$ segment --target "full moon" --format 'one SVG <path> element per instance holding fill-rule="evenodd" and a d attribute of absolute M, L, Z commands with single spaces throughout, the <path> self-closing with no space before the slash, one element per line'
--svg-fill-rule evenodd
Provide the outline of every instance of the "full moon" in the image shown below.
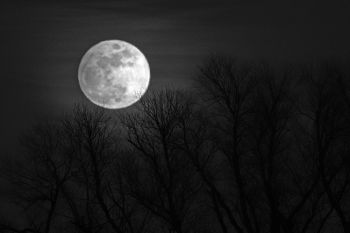
<path fill-rule="evenodd" d="M 85 95 L 90 101 L 99 106 L 110 109 L 117 109 L 127 107 L 137 102 L 144 94 L 148 87 L 150 79 L 150 69 L 146 58 L 140 50 L 131 44 L 127 42 L 119 40 L 109 40 L 100 42 L 89 49 L 83 56 L 79 66 L 78 74 L 79 84 L 81 89 Z"/>

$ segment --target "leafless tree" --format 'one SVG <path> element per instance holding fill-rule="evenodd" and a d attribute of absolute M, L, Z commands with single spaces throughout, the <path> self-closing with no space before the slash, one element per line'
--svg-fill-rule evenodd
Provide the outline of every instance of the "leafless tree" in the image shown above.
<path fill-rule="evenodd" d="M 11 182 L 14 187 L 13 201 L 22 208 L 27 226 L 22 229 L 17 229 L 11 224 L 3 224 L 1 227 L 10 232 L 29 232 L 46 233 L 51 232 L 55 221 L 58 217 L 56 214 L 61 203 L 60 198 L 64 184 L 71 178 L 72 160 L 68 157 L 64 156 L 61 149 L 62 132 L 56 123 L 50 123 L 46 122 L 36 127 L 24 137 L 22 141 L 26 149 L 22 151 L 23 160 L 12 161 L 12 166 L 5 168 L 7 177 Z"/>
<path fill-rule="evenodd" d="M 316 192 L 319 184 L 319 177 L 317 172 L 312 172 L 312 163 L 307 163 L 308 159 L 304 157 L 303 151 L 298 148 L 302 142 L 294 140 L 295 136 L 299 139 L 301 131 L 297 131 L 296 128 L 298 117 L 298 102 L 295 97 L 299 89 L 294 76 L 296 71 L 288 69 L 277 71 L 265 64 L 260 64 L 257 73 L 257 89 L 254 103 L 251 133 L 252 138 L 250 139 L 253 158 L 252 162 L 257 171 L 252 174 L 258 182 L 258 186 L 264 194 L 261 200 L 268 209 L 264 211 L 259 210 L 260 214 L 266 212 L 267 219 L 264 220 L 267 232 L 305 232 L 308 228 L 312 219 L 316 216 L 315 211 L 306 217 L 305 213 L 306 209 L 311 208 L 319 209 L 321 194 Z M 302 182 L 301 176 L 306 180 Z"/>
<path fill-rule="evenodd" d="M 75 215 L 74 219 L 78 220 L 79 225 L 100 231 L 105 229 L 119 233 L 135 233 L 144 232 L 146 225 L 149 218 L 145 212 L 141 211 L 135 203 L 131 199 L 127 192 L 123 170 L 124 161 L 123 159 L 124 153 L 121 147 L 122 143 L 121 139 L 117 137 L 119 131 L 116 126 L 116 121 L 104 110 L 96 108 L 92 111 L 82 106 L 77 106 L 74 111 L 73 116 L 65 120 L 63 123 L 68 142 L 66 143 L 74 159 L 75 171 L 74 175 L 75 181 L 74 185 L 78 184 L 80 188 L 75 195 L 86 195 L 82 199 L 84 208 L 79 210 L 78 205 L 73 206 L 76 201 L 70 201 L 71 212 Z M 73 199 L 67 193 L 67 201 Z M 83 217 L 87 218 L 84 222 L 79 223 Z M 97 219 L 101 219 L 95 223 L 94 223 Z M 75 200 L 79 200 L 76 196 Z"/>
<path fill-rule="evenodd" d="M 137 162 L 135 171 L 132 173 L 128 182 L 130 189 L 136 200 L 149 210 L 163 222 L 167 224 L 169 231 L 179 233 L 190 232 L 192 214 L 195 207 L 194 200 L 201 186 L 196 176 L 195 172 L 190 165 L 188 160 L 184 153 L 177 149 L 177 145 L 181 136 L 180 119 L 190 111 L 190 100 L 184 96 L 186 94 L 179 91 L 173 91 L 166 89 L 152 94 L 142 99 L 139 104 L 137 112 L 126 115 L 123 120 L 123 124 L 127 132 L 127 139 L 131 146 Z"/>
<path fill-rule="evenodd" d="M 316 164 L 320 177 L 321 183 L 327 197 L 330 208 L 337 215 L 342 226 L 345 232 L 350 232 L 350 224 L 348 212 L 349 180 L 348 158 L 349 152 L 348 142 L 349 138 L 349 110 L 347 100 L 347 87 L 343 84 L 344 78 L 339 69 L 330 63 L 326 62 L 317 67 L 311 66 L 304 70 L 305 77 L 309 82 L 308 99 L 310 104 L 309 109 L 308 116 L 312 124 L 310 131 L 310 135 L 314 148 L 315 157 L 314 163 Z"/>
<path fill-rule="evenodd" d="M 24 159 L 22 163 L 13 165 L 13 170 L 8 177 L 16 186 L 16 203 L 23 207 L 27 214 L 28 221 L 26 229 L 18 229 L 9 224 L 2 224 L 3 228 L 10 232 L 27 232 L 48 233 L 60 230 L 88 233 L 106 232 L 129 233 L 145 232 L 149 217 L 133 203 L 124 189 L 125 181 L 121 175 L 121 163 L 122 151 L 118 143 L 117 130 L 111 116 L 101 109 L 90 109 L 82 105 L 76 105 L 72 114 L 66 116 L 53 124 L 40 125 L 24 138 L 23 142 L 26 149 L 23 155 Z"/>
<path fill-rule="evenodd" d="M 293 138 L 300 138 L 301 131 L 296 130 L 299 115 L 296 99 L 300 87 L 296 87 L 297 75 L 289 70 L 278 72 L 265 64 L 240 64 L 228 57 L 212 56 L 201 68 L 196 81 L 202 96 L 206 97 L 204 104 L 211 106 L 210 124 L 213 129 L 210 133 L 215 135 L 217 144 L 216 156 L 222 154 L 229 166 L 222 165 L 221 169 L 228 170 L 223 186 L 228 187 L 233 183 L 231 194 L 227 194 L 214 180 L 203 179 L 216 194 L 212 196 L 213 203 L 217 203 L 220 207 L 215 209 L 224 233 L 228 231 L 225 222 L 228 221 L 237 232 L 306 232 L 317 227 L 312 224 L 317 217 L 319 230 L 323 228 L 323 224 L 331 214 L 332 208 L 323 210 L 324 192 L 320 190 L 319 173 L 309 158 L 305 157 L 306 147 L 299 141 Z M 307 179 L 303 183 L 299 180 L 306 175 Z M 309 128 L 305 127 L 303 132 L 309 132 Z"/>
<path fill-rule="evenodd" d="M 136 104 L 134 108 L 119 114 L 98 107 L 92 108 L 82 105 L 76 105 L 71 113 L 61 118 L 37 125 L 22 138 L 22 149 L 16 159 L 3 160 L 1 173 L 11 184 L 11 201 L 23 210 L 17 222 L 2 216 L 0 222 L 0 233 L 53 233 L 58 232 L 101 233 L 154 233 L 158 232 L 179 233 L 219 232 L 256 233 L 301 233 L 350 231 L 350 208 L 349 204 L 350 178 L 349 142 L 350 136 L 350 88 L 347 75 L 336 67 L 328 63 L 291 70 L 273 68 L 264 63 L 242 63 L 225 56 L 210 56 L 199 68 L 196 78 L 196 88 L 190 91 L 165 89 L 149 93 Z"/>
<path fill-rule="evenodd" d="M 245 156 L 248 150 L 244 145 L 245 141 L 251 108 L 251 99 L 255 85 L 254 75 L 255 70 L 251 64 L 240 64 L 228 57 L 216 56 L 212 56 L 201 67 L 197 78 L 197 82 L 201 95 L 204 96 L 206 105 L 211 105 L 213 110 L 218 141 L 218 146 L 228 165 L 228 169 L 233 182 L 231 191 L 234 198 L 227 201 L 223 194 L 216 193 L 216 198 L 227 216 L 232 227 L 238 232 L 258 232 L 257 217 L 252 206 L 252 201 L 247 192 L 247 178 L 244 170 Z M 235 203 L 232 205 L 227 203 Z"/>

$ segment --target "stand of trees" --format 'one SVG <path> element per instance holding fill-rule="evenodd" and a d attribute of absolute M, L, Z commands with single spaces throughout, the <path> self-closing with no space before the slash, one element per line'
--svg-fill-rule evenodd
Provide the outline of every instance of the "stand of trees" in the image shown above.
<path fill-rule="evenodd" d="M 22 209 L 17 219 L 9 219 L 2 215 L 0 221 L 0 233 L 44 233 L 67 232 L 92 233 L 217 233 L 269 233 L 350 232 L 350 96 L 349 75 L 331 62 L 276 71 L 266 64 L 242 64 L 228 57 L 214 56 L 207 59 L 199 68 L 193 90 L 160 90 L 149 94 L 136 105 L 137 110 L 123 114 L 117 114 L 98 108 L 76 105 L 72 113 L 54 121 L 42 122 L 21 138 L 23 147 L 19 157 L 2 161 L 2 176 L 11 183 L 12 194 L 9 200 Z"/>

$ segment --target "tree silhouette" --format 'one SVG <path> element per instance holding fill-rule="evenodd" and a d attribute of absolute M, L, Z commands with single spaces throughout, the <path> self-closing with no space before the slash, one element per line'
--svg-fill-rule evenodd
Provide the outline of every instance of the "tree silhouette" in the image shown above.
<path fill-rule="evenodd" d="M 311 104 L 308 115 L 311 120 L 312 126 L 310 132 L 310 136 L 314 146 L 313 151 L 315 155 L 314 159 L 314 163 L 317 167 L 321 183 L 327 197 L 330 210 L 336 213 L 345 232 L 350 232 L 349 219 L 346 214 L 348 206 L 345 204 L 348 200 L 346 195 L 349 191 L 349 173 L 347 159 L 349 151 L 347 146 L 349 130 L 347 100 L 344 90 L 345 86 L 340 86 L 341 82 L 344 77 L 340 77 L 340 70 L 330 63 L 324 63 L 319 67 L 310 67 L 304 70 L 304 74 L 311 83 L 309 92 L 309 100 Z"/>
<path fill-rule="evenodd" d="M 337 64 L 328 62 L 291 68 L 274 68 L 265 63 L 238 62 L 229 57 L 215 55 L 208 58 L 199 68 L 193 89 L 185 90 L 164 89 L 149 93 L 131 109 L 121 114 L 77 104 L 71 112 L 58 119 L 45 121 L 36 125 L 21 138 L 21 148 L 16 149 L 19 155 L 1 160 L 1 174 L 9 183 L 10 201 L 21 210 L 17 219 L 9 219 L 8 215 L 0 216 L 0 233 L 48 233 L 63 232 L 98 233 L 156 233 L 160 232 L 177 233 L 281 233 L 350 232 L 350 208 L 349 204 L 350 178 L 349 142 L 350 122 L 350 104 L 348 74 Z"/>
<path fill-rule="evenodd" d="M 28 226 L 23 229 L 17 229 L 10 225 L 4 225 L 3 228 L 16 232 L 41 232 L 46 233 L 50 232 L 54 221 L 58 216 L 55 214 L 58 210 L 60 201 L 59 197 L 64 185 L 70 178 L 70 172 L 72 165 L 72 159 L 62 156 L 61 145 L 62 132 L 57 124 L 46 122 L 36 127 L 28 134 L 22 140 L 26 150 L 22 152 L 26 154 L 24 161 L 17 161 L 12 168 L 8 168 L 6 173 L 15 187 L 14 200 L 23 210 L 24 216 Z"/>
<path fill-rule="evenodd" d="M 165 91 L 156 92 L 140 101 L 138 112 L 125 116 L 122 121 L 127 131 L 127 139 L 130 144 L 134 154 L 139 158 L 134 159 L 138 161 L 137 170 L 131 176 L 128 183 L 133 196 L 146 208 L 152 212 L 157 217 L 168 224 L 169 232 L 189 232 L 188 228 L 192 212 L 194 207 L 193 202 L 201 186 L 191 166 L 189 167 L 188 158 L 176 148 L 182 134 L 180 125 L 180 121 L 190 110 L 190 101 L 185 95 L 179 91 L 163 90 Z"/>
<path fill-rule="evenodd" d="M 135 211 L 130 209 L 135 205 L 128 201 L 127 193 L 122 189 L 123 181 L 114 170 L 120 166 L 115 160 L 119 155 L 116 133 L 111 117 L 107 115 L 105 111 L 98 109 L 89 110 L 86 106 L 76 105 L 72 116 L 67 116 L 53 125 L 47 124 L 36 127 L 34 131 L 24 139 L 24 145 L 27 149 L 26 158 L 23 164 L 16 165 L 9 177 L 17 187 L 16 202 L 28 212 L 28 227 L 25 231 L 38 232 L 51 232 L 55 220 L 55 229 L 66 223 L 65 227 L 73 226 L 78 232 L 99 232 L 103 231 L 128 232 L 141 232 L 146 223 L 138 224 L 134 220 L 140 221 L 141 215 L 134 219 Z M 14 232 L 23 231 L 15 228 L 6 223 L 3 227 L 6 231 Z"/>
<path fill-rule="evenodd" d="M 246 194 L 246 181 L 243 172 L 244 163 L 243 159 L 246 152 L 244 146 L 245 133 L 248 126 L 248 115 L 250 111 L 250 97 L 254 88 L 253 70 L 251 66 L 241 66 L 230 58 L 218 56 L 212 56 L 200 70 L 197 80 L 199 88 L 203 90 L 202 95 L 206 97 L 207 104 L 214 104 L 215 127 L 219 137 L 221 139 L 218 144 L 219 150 L 223 154 L 228 165 L 229 172 L 232 179 L 232 183 L 228 185 L 233 187 L 232 191 L 236 197 L 234 201 L 236 201 L 234 210 L 228 203 L 222 195 L 217 192 L 216 198 L 228 217 L 230 223 L 237 232 L 253 232 L 257 230 L 257 226 L 253 219 L 257 219 L 252 209 L 250 197 Z"/>

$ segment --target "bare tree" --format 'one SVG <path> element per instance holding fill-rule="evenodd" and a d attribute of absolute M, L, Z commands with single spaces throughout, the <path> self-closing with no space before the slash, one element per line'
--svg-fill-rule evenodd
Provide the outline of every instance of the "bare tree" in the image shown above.
<path fill-rule="evenodd" d="M 251 108 L 251 99 L 255 84 L 254 83 L 255 68 L 251 65 L 245 65 L 239 64 L 230 58 L 219 56 L 212 56 L 200 69 L 197 79 L 197 83 L 202 95 L 206 98 L 205 103 L 213 106 L 215 122 L 215 127 L 218 134 L 218 146 L 220 151 L 224 156 L 227 162 L 234 186 L 232 190 L 238 198 L 234 198 L 235 205 L 227 204 L 232 201 L 225 201 L 224 195 L 216 194 L 220 204 L 234 229 L 238 232 L 258 232 L 257 216 L 252 207 L 252 201 L 247 193 L 247 178 L 243 169 L 245 161 L 244 160 L 247 150 L 244 145 L 245 141 Z"/>
<path fill-rule="evenodd" d="M 287 139 L 293 102 L 289 98 L 289 84 L 286 77 L 277 77 L 271 68 L 264 64 L 259 67 L 258 74 L 259 81 L 257 87 L 257 93 L 254 99 L 254 106 L 252 124 L 251 130 L 252 134 L 252 152 L 257 171 L 255 176 L 264 194 L 263 198 L 268 207 L 268 212 L 266 222 L 268 232 L 275 233 L 282 232 L 283 224 L 286 220 L 281 208 L 284 193 L 287 189 L 287 184 L 284 185 L 286 173 L 282 174 L 284 163 L 286 159 L 286 151 L 289 147 Z"/>
<path fill-rule="evenodd" d="M 137 201 L 150 211 L 169 227 L 169 232 L 176 232 L 178 233 L 189 232 L 190 222 L 192 211 L 195 206 L 193 202 L 200 187 L 200 183 L 188 161 L 187 157 L 175 147 L 178 142 L 181 135 L 180 120 L 182 116 L 188 113 L 190 106 L 189 101 L 181 91 L 162 90 L 142 99 L 138 105 L 139 111 L 124 116 L 123 123 L 127 131 L 127 139 L 131 146 L 137 162 L 137 168 L 130 178 L 128 182 L 131 191 Z"/>
<path fill-rule="evenodd" d="M 260 200 L 268 207 L 268 210 L 258 211 L 263 214 L 266 211 L 268 217 L 263 225 L 267 226 L 266 232 L 297 232 L 306 231 L 311 220 L 316 216 L 315 211 L 307 217 L 303 214 L 307 208 L 315 208 L 319 210 L 320 199 L 323 194 L 316 193 L 319 183 L 319 177 L 317 172 L 307 173 L 312 171 L 312 164 L 306 162 L 307 160 L 297 146 L 303 142 L 294 140 L 295 135 L 299 139 L 301 131 L 296 131 L 298 102 L 294 95 L 300 90 L 295 79 L 293 79 L 294 70 L 286 69 L 281 71 L 277 71 L 265 64 L 261 64 L 258 68 L 257 74 L 257 88 L 256 95 L 254 99 L 253 116 L 251 126 L 251 146 L 253 158 L 252 163 L 255 164 L 256 170 L 253 174 L 264 194 Z M 299 216 L 303 216 L 306 221 L 301 223 Z M 306 181 L 301 181 L 307 177 Z"/>
<path fill-rule="evenodd" d="M 115 119 L 104 110 L 98 108 L 90 110 L 83 106 L 76 106 L 72 117 L 67 118 L 63 123 L 68 142 L 66 143 L 74 158 L 75 172 L 75 180 L 81 188 L 76 195 L 80 195 L 84 194 L 85 198 L 82 199 L 85 207 L 79 213 L 79 209 L 77 205 L 74 206 L 74 201 L 70 202 L 70 207 L 78 224 L 86 227 L 86 222 L 89 229 L 96 229 L 96 231 L 100 231 L 104 229 L 118 233 L 136 233 L 143 232 L 147 224 L 145 221 L 148 217 L 146 213 L 140 212 L 138 206 L 130 198 L 126 189 L 125 179 L 123 175 L 123 152 L 121 139 L 117 137 L 118 133 Z M 79 223 L 82 217 L 87 217 L 84 223 Z M 68 193 L 67 200 L 72 200 Z M 94 223 L 95 219 L 100 219 L 98 222 Z M 111 229 L 106 228 L 106 223 Z"/>
<path fill-rule="evenodd" d="M 61 230 L 70 231 L 76 231 L 84 233 L 114 232 L 121 233 L 136 233 L 145 232 L 148 224 L 144 219 L 149 219 L 148 215 L 132 202 L 125 188 L 125 180 L 122 176 L 121 165 L 122 151 L 118 144 L 117 131 L 114 122 L 111 117 L 106 111 L 99 109 L 90 109 L 82 105 L 76 105 L 72 113 L 52 124 L 44 124 L 37 127 L 22 140 L 26 149 L 23 155 L 24 161 L 13 166 L 13 171 L 9 172 L 7 178 L 15 185 L 16 195 L 16 203 L 24 208 L 27 217 L 27 227 L 20 229 L 15 228 L 13 224 L 2 224 L 2 228 L 10 232 L 28 232 L 47 233 Z"/>
<path fill-rule="evenodd" d="M 2 228 L 10 232 L 29 232 L 46 233 L 51 232 L 55 220 L 59 217 L 55 214 L 58 212 L 63 187 L 71 176 L 72 160 L 64 156 L 61 149 L 62 132 L 56 123 L 46 123 L 37 126 L 29 133 L 24 137 L 22 141 L 26 148 L 23 152 L 23 160 L 14 161 L 13 166 L 7 168 L 7 177 L 11 182 L 14 187 L 15 192 L 12 197 L 16 204 L 22 208 L 27 226 L 23 229 L 17 229 L 11 224 L 2 224 Z"/>
<path fill-rule="evenodd" d="M 305 163 L 311 159 L 303 157 L 305 152 L 298 149 L 302 143 L 293 139 L 301 132 L 296 130 L 298 109 L 297 103 L 294 96 L 298 95 L 299 87 L 291 86 L 296 84 L 296 73 L 292 73 L 288 70 L 278 73 L 265 64 L 240 64 L 227 57 L 213 56 L 200 68 L 200 72 L 197 78 L 197 84 L 202 95 L 206 97 L 204 104 L 210 104 L 213 111 L 210 115 L 211 134 L 217 138 L 208 140 L 216 143 L 218 150 L 212 153 L 216 156 L 222 154 L 229 166 L 222 165 L 221 169 L 230 171 L 224 177 L 227 182 L 222 184 L 226 189 L 233 183 L 230 195 L 222 189 L 217 181 L 208 179 L 203 171 L 202 178 L 214 194 L 211 200 L 219 206 L 215 210 L 223 232 L 227 232 L 226 220 L 238 232 L 305 232 L 309 229 L 317 228 L 322 229 L 324 223 L 328 218 L 332 210 L 323 210 L 324 194 L 320 189 L 319 174 L 313 167 L 313 162 Z M 322 219 L 320 224 L 310 227 L 317 217 Z M 301 184 L 300 179 L 305 176 L 309 177 Z M 205 154 L 204 151 L 196 154 Z M 322 214 L 316 213 L 322 210 Z"/>
<path fill-rule="evenodd" d="M 298 70 L 279 70 L 262 63 L 240 63 L 228 57 L 213 56 L 200 66 L 196 79 L 197 88 L 190 92 L 166 89 L 150 93 L 139 101 L 134 108 L 119 115 L 107 110 L 77 104 L 71 113 L 57 120 L 41 123 L 23 137 L 21 154 L 15 159 L 3 160 L 2 174 L 11 184 L 13 204 L 23 209 L 17 222 L 3 216 L 0 221 L 0 233 L 51 233 L 60 232 L 99 233 L 154 233 L 158 232 L 179 233 L 217 232 L 258 233 L 300 233 L 338 231 L 349 233 L 350 217 L 349 199 L 350 183 L 349 137 L 350 133 L 350 108 L 348 76 L 330 63 Z"/>
<path fill-rule="evenodd" d="M 345 90 L 346 86 L 339 86 L 343 77 L 339 76 L 339 70 L 329 63 L 323 63 L 320 67 L 305 69 L 304 74 L 309 82 L 309 98 L 310 106 L 308 115 L 312 123 L 312 127 L 310 131 L 310 136 L 314 145 L 315 159 L 314 163 L 316 164 L 320 175 L 320 180 L 326 194 L 331 209 L 336 213 L 345 232 L 350 232 L 348 210 L 348 204 L 349 182 L 349 170 L 347 165 L 349 149 L 348 145 L 349 125 L 348 119 L 349 113 L 347 106 L 347 99 Z"/>

